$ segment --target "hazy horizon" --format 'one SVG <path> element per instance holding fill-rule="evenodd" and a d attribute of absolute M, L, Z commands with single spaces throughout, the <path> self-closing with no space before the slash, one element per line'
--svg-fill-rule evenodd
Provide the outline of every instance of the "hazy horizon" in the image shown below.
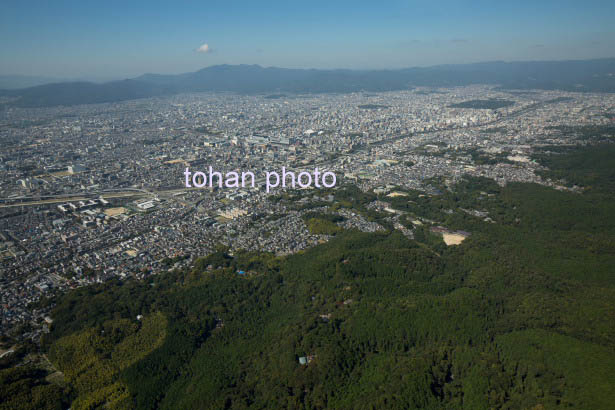
<path fill-rule="evenodd" d="M 233 66 L 259 66 L 263 68 L 271 68 L 313 70 L 340 70 L 363 71 L 393 70 L 419 68 L 426 68 L 442 66 L 470 65 L 475 64 L 504 63 L 561 62 L 574 61 L 608 60 L 615 59 L 615 56 L 583 59 L 559 59 L 547 60 L 543 59 L 527 60 L 500 60 L 478 61 L 463 63 L 450 63 L 423 65 L 417 65 L 401 67 L 361 68 L 335 67 L 329 68 L 307 67 L 286 67 L 269 65 L 265 65 L 254 63 L 242 63 L 232 64 L 224 63 L 207 65 L 196 69 L 192 71 L 168 72 L 151 71 L 139 73 L 129 76 L 99 76 L 61 77 L 49 76 L 44 74 L 36 75 L 31 75 L 11 73 L 0 73 L 0 80 L 5 82 L 12 77 L 26 81 L 31 80 L 35 81 L 40 79 L 40 84 L 45 84 L 53 82 L 87 82 L 102 83 L 136 78 L 140 76 L 149 74 L 164 75 L 178 75 L 185 74 L 213 67 L 226 65 Z"/>
<path fill-rule="evenodd" d="M 514 4 L 494 4 L 481 1 L 464 4 L 448 1 L 434 5 L 398 1 L 382 4 L 347 2 L 304 4 L 238 2 L 234 4 L 183 2 L 179 5 L 163 5 L 146 2 L 92 4 L 73 4 L 63 1 L 53 3 L 31 2 L 9 2 L 0 17 L 0 34 L 9 41 L 0 42 L 0 75 L 19 75 L 82 79 L 111 79 L 130 78 L 145 73 L 172 74 L 195 71 L 204 67 L 221 64 L 255 64 L 288 68 L 347 69 L 390 69 L 447 64 L 460 64 L 491 61 L 533 61 L 607 58 L 615 56 L 615 31 L 612 27 L 615 5 L 597 1 L 585 3 L 580 10 L 576 2 L 522 2 Z"/>

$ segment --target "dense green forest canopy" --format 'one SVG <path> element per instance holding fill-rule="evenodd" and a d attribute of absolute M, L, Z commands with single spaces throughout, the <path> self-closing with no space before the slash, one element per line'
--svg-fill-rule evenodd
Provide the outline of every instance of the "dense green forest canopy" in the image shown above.
<path fill-rule="evenodd" d="M 511 106 L 515 104 L 514 101 L 499 99 L 476 99 L 474 100 L 470 100 L 450 105 L 449 108 L 458 108 L 481 109 L 490 109 L 494 110 L 497 109 Z"/>
<path fill-rule="evenodd" d="M 441 195 L 428 195 L 415 191 L 387 200 L 405 215 L 401 222 L 415 229 L 415 241 L 394 230 L 376 233 L 341 230 L 328 242 L 285 258 L 266 253 L 218 251 L 197 261 L 193 268 L 150 277 L 147 281 L 118 280 L 74 290 L 60 298 L 53 314 L 54 324 L 42 347 L 53 364 L 64 373 L 65 386 L 61 389 L 29 371 L 2 370 L 1 408 L 16 408 L 8 398 L 30 386 L 56 403 L 72 401 L 72 409 L 100 407 L 149 409 L 254 408 L 433 409 L 548 408 L 609 409 L 615 401 L 615 197 L 612 171 L 615 167 L 615 145 L 605 144 L 538 156 L 559 179 L 592 186 L 581 193 L 557 190 L 533 184 L 512 184 L 502 187 L 487 179 L 468 178 L 453 187 L 440 186 Z M 377 196 L 347 187 L 335 191 L 331 209 L 352 208 L 366 217 L 385 219 L 364 206 Z M 432 224 L 472 233 L 460 246 L 448 246 L 428 229 Z M 335 227 L 336 217 L 315 211 L 306 217 L 317 226 Z M 35 408 L 36 399 L 20 401 L 22 408 Z M 240 269 L 251 275 L 237 275 Z"/>

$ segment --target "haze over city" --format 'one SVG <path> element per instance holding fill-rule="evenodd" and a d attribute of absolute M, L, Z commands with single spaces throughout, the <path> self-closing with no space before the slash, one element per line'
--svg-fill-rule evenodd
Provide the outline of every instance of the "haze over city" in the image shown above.
<path fill-rule="evenodd" d="M 322 1 L 302 2 L 10 1 L 0 6 L 0 410 L 187 409 L 533 409 L 612 410 L 615 399 L 615 21 L 614 2 Z"/>

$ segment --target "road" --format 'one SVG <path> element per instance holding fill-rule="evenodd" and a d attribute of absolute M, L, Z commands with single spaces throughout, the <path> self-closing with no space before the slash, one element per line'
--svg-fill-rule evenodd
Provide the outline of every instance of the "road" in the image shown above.
<path fill-rule="evenodd" d="M 203 188 L 180 188 L 156 191 L 134 188 L 129 188 L 124 190 L 112 189 L 108 189 L 91 193 L 83 192 L 70 194 L 52 195 L 43 196 L 47 199 L 31 197 L 0 198 L 0 208 L 6 208 L 28 206 L 44 205 L 58 203 L 81 201 L 89 199 L 100 198 L 108 199 L 126 197 L 133 197 L 172 194 L 192 190 L 197 190 Z M 533 103 L 510 114 L 481 124 L 474 125 L 469 127 L 455 126 L 439 129 L 424 131 L 417 134 L 425 134 L 439 132 L 444 132 L 462 128 L 465 129 L 477 128 L 489 125 L 495 125 L 500 122 L 525 114 L 549 104 L 558 102 L 557 99 Z M 404 138 L 410 137 L 411 135 L 407 134 L 377 141 L 372 144 L 356 147 L 355 151 L 362 151 L 369 148 L 394 142 Z M 331 165 L 335 162 L 337 158 L 319 161 L 309 165 L 313 168 L 317 166 L 324 167 Z M 255 182 L 256 186 L 263 186 L 266 182 L 264 178 L 257 178 Z M 308 169 L 304 167 L 294 168 L 288 167 L 289 171 L 299 172 Z M 340 154 L 339 157 L 353 155 L 348 153 Z"/>

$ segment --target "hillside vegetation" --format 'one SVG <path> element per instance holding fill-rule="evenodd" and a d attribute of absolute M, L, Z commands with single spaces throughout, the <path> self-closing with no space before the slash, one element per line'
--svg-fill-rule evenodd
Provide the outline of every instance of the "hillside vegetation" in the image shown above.
<path fill-rule="evenodd" d="M 411 408 L 434 409 L 546 408 L 609 409 L 615 401 L 615 200 L 610 174 L 615 165 L 615 146 L 607 144 L 598 148 L 587 147 L 560 154 L 550 162 L 552 174 L 570 181 L 591 181 L 591 188 L 580 194 L 529 184 L 512 184 L 503 188 L 486 179 L 468 179 L 440 195 L 422 196 L 417 192 L 387 200 L 411 218 L 420 218 L 472 233 L 460 246 L 447 246 L 424 225 L 416 227 L 414 241 L 395 231 L 378 233 L 338 230 L 329 242 L 284 258 L 265 253 L 219 251 L 198 261 L 193 269 L 155 276 L 146 281 L 116 281 L 72 291 L 61 298 L 54 312 L 54 325 L 45 342 L 51 361 L 65 374 L 74 408 L 202 409 L 277 408 L 338 408 L 342 409 Z M 326 231 L 336 226 L 322 213 L 307 216 L 312 230 Z M 487 211 L 493 223 L 458 209 Z M 345 205 L 353 207 L 352 198 L 343 197 Z M 237 275 L 239 269 L 252 274 Z"/>

